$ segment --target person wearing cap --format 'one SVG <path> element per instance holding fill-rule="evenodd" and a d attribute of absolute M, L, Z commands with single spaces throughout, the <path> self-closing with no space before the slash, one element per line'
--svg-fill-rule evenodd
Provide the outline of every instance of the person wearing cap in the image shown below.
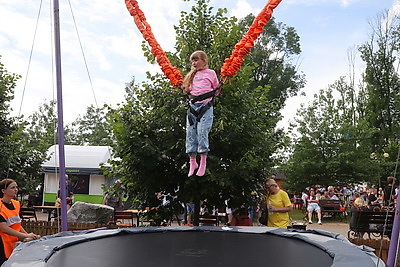
<path fill-rule="evenodd" d="M 268 213 L 268 227 L 272 227 L 287 228 L 290 222 L 289 215 L 289 211 L 292 210 L 292 204 L 288 195 L 285 191 L 281 190 L 278 185 L 274 179 L 268 179 L 266 183 L 266 187 L 268 194 L 266 198 L 266 202 Z"/>

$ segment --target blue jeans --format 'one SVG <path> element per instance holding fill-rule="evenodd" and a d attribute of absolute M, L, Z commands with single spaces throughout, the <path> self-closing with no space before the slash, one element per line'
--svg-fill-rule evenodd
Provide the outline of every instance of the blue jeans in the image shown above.
<path fill-rule="evenodd" d="M 191 113 L 187 116 L 191 116 L 192 120 L 195 123 L 192 125 L 190 125 L 188 117 L 186 120 L 186 153 L 190 156 L 194 156 L 197 154 L 208 154 L 209 150 L 209 143 L 208 136 L 209 138 L 209 133 L 211 129 L 213 121 L 213 107 L 211 106 L 203 115 L 199 122 L 197 122 L 196 117 Z M 189 104 L 193 109 L 198 112 L 201 108 L 207 104 L 207 103 L 203 103 Z"/>
<path fill-rule="evenodd" d="M 194 207 L 195 209 L 194 204 L 195 203 L 186 203 L 186 210 L 187 214 L 193 214 L 194 212 Z"/>

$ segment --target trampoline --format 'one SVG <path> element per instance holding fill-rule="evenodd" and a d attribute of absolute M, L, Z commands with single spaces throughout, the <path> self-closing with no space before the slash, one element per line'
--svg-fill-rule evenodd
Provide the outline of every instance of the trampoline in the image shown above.
<path fill-rule="evenodd" d="M 299 267 L 320 266 L 385 266 L 383 262 L 373 254 L 372 249 L 365 247 L 358 247 L 350 243 L 344 236 L 324 231 L 311 231 L 291 230 L 263 227 L 147 227 L 145 228 L 129 228 L 113 230 L 97 230 L 74 232 L 65 232 L 23 244 L 17 247 L 10 258 L 3 266 L 52 266 L 61 267 L 94 266 L 98 267 L 113 266 L 257 266 L 294 266 Z"/>

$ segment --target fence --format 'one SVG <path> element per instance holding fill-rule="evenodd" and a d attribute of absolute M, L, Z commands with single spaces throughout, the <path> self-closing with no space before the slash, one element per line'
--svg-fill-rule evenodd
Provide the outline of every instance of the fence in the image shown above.
<path fill-rule="evenodd" d="M 61 225 L 56 221 L 49 222 L 47 221 L 23 221 L 22 224 L 23 228 L 28 232 L 32 232 L 41 236 L 52 235 L 61 232 Z M 92 223 L 72 222 L 68 222 L 68 230 L 71 231 L 84 230 L 100 228 L 106 227 L 109 228 L 116 228 L 115 226 L 107 224 Z"/>

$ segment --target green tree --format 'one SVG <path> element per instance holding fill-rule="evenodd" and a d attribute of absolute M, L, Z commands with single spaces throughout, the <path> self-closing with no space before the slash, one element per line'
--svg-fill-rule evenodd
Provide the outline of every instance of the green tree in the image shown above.
<path fill-rule="evenodd" d="M 19 75 L 8 72 L 4 65 L 0 61 L 0 152 L 2 156 L 0 158 L 0 171 L 2 177 L 9 177 L 9 170 L 12 163 L 14 144 L 13 146 L 14 138 L 13 133 L 17 130 L 17 126 L 15 122 L 15 118 L 10 118 L 10 106 L 9 102 L 13 99 L 14 95 L 13 89 L 15 88 L 17 80 L 21 77 Z"/>
<path fill-rule="evenodd" d="M 19 189 L 19 194 L 22 196 L 26 195 L 32 192 L 39 184 L 43 182 L 42 164 L 46 159 L 46 153 L 35 146 L 26 130 L 28 124 L 25 122 L 21 122 L 18 126 L 18 130 L 14 134 L 13 155 L 12 162 L 18 167 L 14 167 L 12 164 L 9 174 L 9 177 L 17 181 Z"/>
<path fill-rule="evenodd" d="M 32 147 L 27 145 L 29 139 L 25 132 L 26 122 L 10 116 L 10 110 L 11 110 L 9 102 L 13 99 L 14 95 L 13 89 L 15 88 L 17 80 L 21 77 L 19 75 L 9 73 L 0 61 L 0 151 L 1 155 L 0 162 L 0 174 L 2 178 L 11 178 L 17 181 L 20 189 L 19 193 L 22 195 L 29 193 L 38 183 L 40 179 L 40 166 L 43 159 L 43 156 L 41 152 Z"/>
<path fill-rule="evenodd" d="M 96 108 L 92 105 L 87 108 L 86 114 L 81 117 L 80 116 L 71 124 L 69 133 L 68 134 L 66 140 L 68 144 L 81 145 L 108 146 L 109 146 L 113 143 L 112 138 L 112 134 L 110 124 L 107 117 L 109 108 L 106 104 L 101 108 Z"/>
<path fill-rule="evenodd" d="M 360 46 L 361 56 L 366 64 L 364 76 L 365 88 L 365 119 L 368 123 L 373 136 L 371 144 L 371 152 L 381 153 L 388 146 L 398 143 L 400 138 L 400 98 L 399 89 L 400 83 L 398 71 L 398 66 L 400 47 L 400 19 L 397 17 L 390 17 L 386 11 L 377 17 L 375 24 L 371 23 L 371 36 L 369 41 Z"/>
<path fill-rule="evenodd" d="M 394 173 L 399 146 L 399 109 L 400 105 L 398 65 L 399 57 L 400 26 L 398 17 L 390 17 L 387 12 L 378 16 L 376 22 L 371 24 L 371 39 L 360 46 L 361 58 L 367 64 L 363 77 L 363 82 L 359 87 L 357 93 L 354 87 L 354 74 L 350 75 L 350 84 L 346 83 L 342 77 L 330 87 L 327 92 L 321 91 L 310 106 L 302 109 L 299 113 L 301 117 L 297 122 L 296 127 L 301 136 L 294 140 L 293 152 L 286 167 L 291 187 L 300 191 L 306 186 L 313 183 L 321 183 L 325 185 L 338 183 L 367 182 L 381 185 L 381 180 Z M 332 92 L 339 93 L 339 98 L 333 97 Z"/>
<path fill-rule="evenodd" d="M 39 106 L 37 111 L 33 112 L 25 121 L 21 121 L 18 141 L 19 153 L 17 155 L 20 161 L 19 166 L 24 167 L 24 172 L 19 175 L 20 179 L 18 183 L 20 190 L 23 194 L 28 194 L 34 190 L 37 185 L 43 183 L 42 165 L 45 160 L 47 160 L 47 153 L 46 153 L 50 146 L 58 143 L 56 132 L 57 132 L 57 118 L 55 112 L 55 108 L 56 102 L 54 101 L 44 102 Z"/>
<path fill-rule="evenodd" d="M 294 124 L 293 133 L 297 132 L 299 136 L 293 140 L 293 153 L 289 158 L 288 164 L 285 168 L 285 173 L 288 177 L 288 186 L 294 190 L 302 190 L 307 186 L 314 184 L 321 184 L 326 186 L 340 184 L 350 184 L 363 181 L 370 182 L 375 178 L 373 173 L 377 173 L 377 166 L 371 163 L 369 157 L 370 153 L 366 142 L 369 138 L 368 132 L 364 127 L 360 127 L 354 124 L 353 117 L 352 105 L 349 100 L 352 96 L 352 87 L 341 78 L 333 84 L 329 86 L 327 90 L 320 90 L 319 94 L 314 95 L 314 99 L 307 108 L 303 106 L 298 112 L 298 118 Z M 338 99 L 333 95 L 337 91 L 342 96 Z"/>
<path fill-rule="evenodd" d="M 214 14 L 214 8 L 207 5 L 209 0 L 197 0 L 195 5 L 192 8 L 190 13 L 182 11 L 179 25 L 174 27 L 176 34 L 176 57 L 171 57 L 171 62 L 185 73 L 189 71 L 191 66 L 189 60 L 189 55 L 197 50 L 207 51 L 209 59 L 209 65 L 213 67 L 218 72 L 224 62 L 224 59 L 228 57 L 234 48 L 234 44 L 240 40 L 242 33 L 235 17 L 230 18 L 226 17 L 227 9 L 218 9 Z"/>
<path fill-rule="evenodd" d="M 284 106 L 287 98 L 291 96 L 295 96 L 298 92 L 305 84 L 305 78 L 304 74 L 298 72 L 298 57 L 301 52 L 300 43 L 300 38 L 293 27 L 289 27 L 281 22 L 277 22 L 272 17 L 265 27 L 263 32 L 256 41 L 253 49 L 249 56 L 248 60 L 249 64 L 254 64 L 256 67 L 252 69 L 252 76 L 253 81 L 250 86 L 254 87 L 267 85 L 271 87 L 267 97 L 272 100 L 277 98 L 280 110 Z M 251 14 L 240 21 L 241 32 L 245 33 L 254 20 L 255 16 Z"/>
<path fill-rule="evenodd" d="M 25 128 L 26 133 L 29 138 L 29 145 L 42 153 L 46 153 L 50 146 L 58 143 L 57 134 L 56 136 L 57 128 L 57 115 L 55 111 L 56 105 L 56 100 L 51 100 L 53 101 L 43 103 L 39 106 L 37 111 L 33 112 L 27 119 L 27 124 Z"/>
<path fill-rule="evenodd" d="M 210 138 L 211 150 L 208 163 L 209 172 L 202 178 L 187 177 L 188 157 L 185 153 L 185 128 L 186 100 L 180 91 L 173 91 L 162 75 L 148 76 L 148 81 L 138 85 L 132 83 L 127 89 L 126 104 L 115 110 L 111 117 L 113 130 L 116 141 L 114 151 L 117 158 L 111 171 L 111 175 L 122 177 L 126 186 L 131 193 L 143 201 L 142 206 L 157 206 L 161 202 L 156 196 L 157 191 L 183 202 L 196 202 L 205 201 L 208 205 L 222 207 L 225 200 L 229 199 L 231 207 L 238 207 L 252 203 L 252 193 L 265 178 L 274 164 L 271 156 L 280 144 L 279 138 L 273 129 L 280 118 L 275 116 L 279 103 L 268 98 L 269 86 L 252 87 L 250 77 L 254 67 L 244 64 L 242 68 L 232 80 L 224 85 L 222 93 L 218 98 L 215 113 L 214 124 Z M 202 49 L 206 51 L 210 58 L 209 67 L 218 71 L 223 62 L 239 39 L 240 28 L 236 23 L 236 19 L 225 17 L 226 10 L 220 8 L 214 15 L 206 0 L 198 0 L 190 13 L 183 13 L 177 32 L 176 54 L 168 53 L 173 64 L 179 66 L 183 73 L 190 69 L 189 56 L 191 52 Z M 144 50 L 150 61 L 154 60 L 145 45 Z M 208 35 L 200 38 L 200 32 Z"/>

